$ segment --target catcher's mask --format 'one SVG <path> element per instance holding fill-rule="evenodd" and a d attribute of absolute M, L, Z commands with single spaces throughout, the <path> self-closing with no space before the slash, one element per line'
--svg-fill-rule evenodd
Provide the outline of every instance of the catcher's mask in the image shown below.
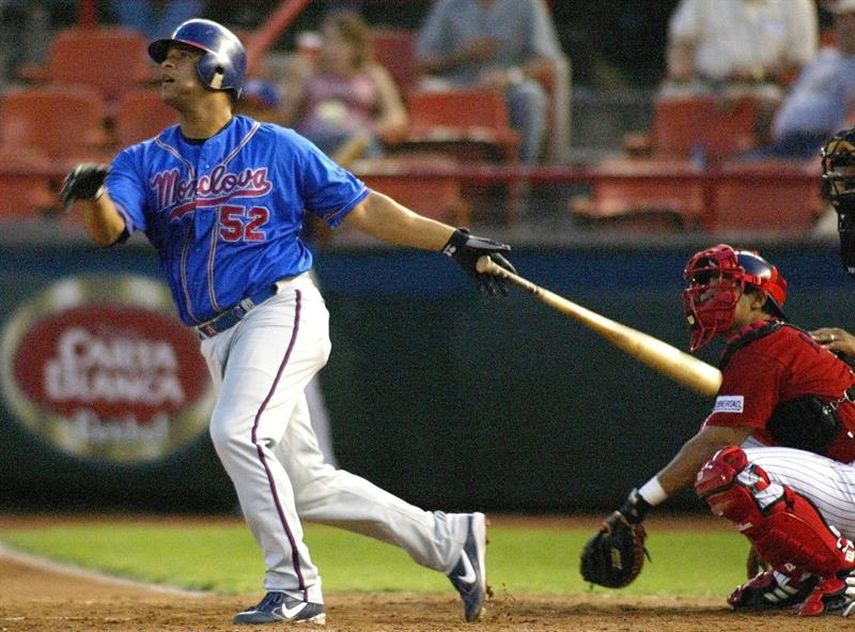
<path fill-rule="evenodd" d="M 697 253 L 689 260 L 684 271 L 684 278 L 689 283 L 683 294 L 684 312 L 691 329 L 690 349 L 694 351 L 708 344 L 715 335 L 729 331 L 733 325 L 734 309 L 739 298 L 749 289 L 758 289 L 766 294 L 764 309 L 786 321 L 782 308 L 786 298 L 787 283 L 776 268 L 756 253 L 743 250 L 735 250 L 730 246 L 721 244 Z"/>
<path fill-rule="evenodd" d="M 838 215 L 838 229 L 840 240 L 840 253 L 843 264 L 850 276 L 855 277 L 855 128 L 839 132 L 829 139 L 822 148 L 822 191 L 824 196 L 832 205 Z"/>
<path fill-rule="evenodd" d="M 241 93 L 245 77 L 247 62 L 246 51 L 237 36 L 228 29 L 214 21 L 203 19 L 191 19 L 179 25 L 169 38 L 153 41 L 148 48 L 149 56 L 159 64 L 165 60 L 170 48 L 178 42 L 200 50 L 204 53 L 196 65 L 198 74 L 205 86 L 213 90 L 221 90 L 229 92 L 234 100 L 238 99 Z"/>

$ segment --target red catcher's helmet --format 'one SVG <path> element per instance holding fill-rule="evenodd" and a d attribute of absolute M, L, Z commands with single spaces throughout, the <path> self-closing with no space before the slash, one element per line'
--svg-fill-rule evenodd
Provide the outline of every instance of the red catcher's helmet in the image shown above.
<path fill-rule="evenodd" d="M 782 308 L 786 298 L 787 283 L 775 267 L 754 252 L 734 249 L 726 244 L 721 244 L 697 253 L 689 260 L 684 271 L 684 277 L 689 284 L 683 293 L 684 312 L 691 329 L 690 349 L 694 351 L 708 344 L 715 335 L 728 331 L 732 327 L 735 304 L 748 288 L 755 288 L 765 292 L 767 299 L 766 307 L 775 315 L 786 321 Z"/>

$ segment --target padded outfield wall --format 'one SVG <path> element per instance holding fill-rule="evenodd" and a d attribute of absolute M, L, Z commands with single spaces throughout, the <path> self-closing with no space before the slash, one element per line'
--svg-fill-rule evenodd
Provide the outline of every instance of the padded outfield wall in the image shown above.
<path fill-rule="evenodd" d="M 698 427 L 712 403 L 642 366 L 576 322 L 516 290 L 506 300 L 479 298 L 465 277 L 445 257 L 408 251 L 359 249 L 322 252 L 316 268 L 331 314 L 332 356 L 321 377 L 339 464 L 426 508 L 538 512 L 602 510 L 619 503 L 629 488 L 649 478 Z M 3 328 L 3 397 L 0 409 L 0 506 L 7 509 L 73 509 L 118 508 L 186 511 L 232 511 L 236 504 L 231 487 L 214 454 L 204 424 L 211 397 L 192 338 L 173 321 L 163 300 L 157 261 L 150 248 L 130 246 L 106 251 L 78 246 L 0 246 L 0 324 Z M 513 260 L 522 275 L 589 308 L 685 349 L 688 335 L 680 310 L 681 271 L 687 257 L 705 243 L 678 243 L 668 247 L 592 246 L 515 250 Z M 855 285 L 841 270 L 833 244 L 769 245 L 762 248 L 790 281 L 789 315 L 806 328 L 831 324 L 855 329 Z M 675 507 L 698 507 L 688 493 L 671 504 Z M 715 363 L 717 347 L 700 356 Z"/>

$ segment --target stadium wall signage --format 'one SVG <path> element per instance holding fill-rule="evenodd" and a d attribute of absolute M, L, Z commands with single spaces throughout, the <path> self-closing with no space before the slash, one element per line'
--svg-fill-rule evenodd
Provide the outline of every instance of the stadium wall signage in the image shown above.
<path fill-rule="evenodd" d="M 141 276 L 80 276 L 61 279 L 18 307 L 3 325 L 0 361 L 0 380 L 3 396 L 16 422 L 27 432 L 48 443 L 53 449 L 78 459 L 124 464 L 136 464 L 163 459 L 193 443 L 206 428 L 213 400 L 207 369 L 198 349 L 198 338 L 176 318 L 167 287 L 163 284 Z"/>

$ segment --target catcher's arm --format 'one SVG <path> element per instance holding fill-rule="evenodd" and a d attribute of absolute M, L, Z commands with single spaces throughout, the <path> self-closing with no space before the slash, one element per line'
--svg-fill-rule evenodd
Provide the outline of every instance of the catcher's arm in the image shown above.
<path fill-rule="evenodd" d="M 640 574 L 646 552 L 644 545 L 646 534 L 642 524 L 650 508 L 661 503 L 678 491 L 692 484 L 697 473 L 706 461 L 719 449 L 728 445 L 740 445 L 750 433 L 750 428 L 705 426 L 700 431 L 686 442 L 671 462 L 639 489 L 633 489 L 621 507 L 606 519 L 601 530 L 586 543 L 582 554 L 581 573 L 587 581 L 608 587 L 617 588 L 628 585 Z"/>
<path fill-rule="evenodd" d="M 76 202 L 80 202 L 85 226 L 92 241 L 99 245 L 106 246 L 116 243 L 125 233 L 126 229 L 125 221 L 117 210 L 107 191 L 105 184 L 109 166 L 92 163 L 83 163 L 76 166 L 65 178 L 60 194 L 64 210 L 68 211 Z"/>

